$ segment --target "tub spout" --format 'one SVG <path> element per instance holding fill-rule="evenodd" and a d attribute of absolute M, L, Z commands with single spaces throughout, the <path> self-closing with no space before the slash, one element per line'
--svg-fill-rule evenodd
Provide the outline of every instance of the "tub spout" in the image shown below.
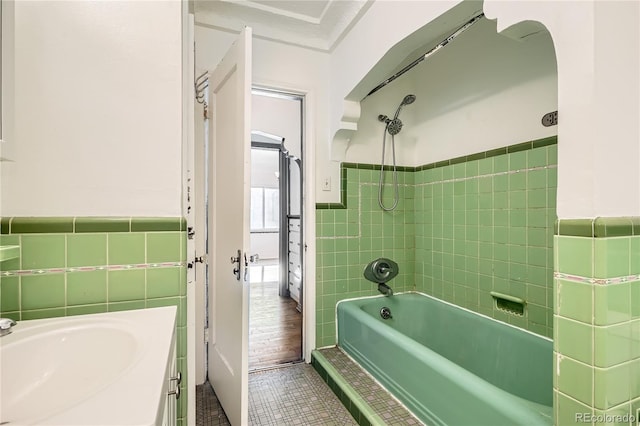
<path fill-rule="evenodd" d="M 393 291 L 389 286 L 384 283 L 378 283 L 378 291 L 386 296 L 391 296 L 393 295 Z"/>

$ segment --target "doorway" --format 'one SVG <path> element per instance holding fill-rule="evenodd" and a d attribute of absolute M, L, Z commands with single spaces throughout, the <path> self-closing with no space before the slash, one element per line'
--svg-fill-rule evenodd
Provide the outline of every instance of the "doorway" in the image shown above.
<path fill-rule="evenodd" d="M 254 88 L 252 92 L 253 121 L 251 160 L 251 251 L 249 313 L 249 370 L 253 371 L 303 360 L 302 341 L 302 300 L 303 294 L 302 231 L 302 97 Z"/>

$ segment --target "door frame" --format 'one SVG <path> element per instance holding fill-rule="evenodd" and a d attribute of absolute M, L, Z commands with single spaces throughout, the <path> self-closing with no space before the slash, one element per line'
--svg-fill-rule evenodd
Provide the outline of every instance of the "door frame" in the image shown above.
<path fill-rule="evenodd" d="M 305 268 L 304 294 L 311 297 L 303 297 L 303 357 L 306 363 L 311 363 L 311 352 L 316 346 L 316 301 L 314 296 L 316 292 L 315 267 L 316 240 L 315 223 L 316 219 L 315 202 L 316 197 L 315 178 L 315 115 L 316 96 L 315 91 L 279 82 L 262 81 L 254 76 L 253 88 L 257 89 L 302 97 L 302 154 L 304 162 L 302 173 L 302 184 L 304 191 L 302 206 L 305 222 L 310 226 L 304 226 L 302 239 L 305 247 L 303 251 L 303 261 Z M 205 365 L 196 365 L 197 341 L 207 347 L 205 325 L 196 325 L 196 319 L 205 315 L 197 309 L 202 309 L 196 300 L 199 293 L 190 285 L 187 291 L 188 338 L 187 363 L 189 367 L 189 422 L 195 419 L 195 400 L 196 370 L 207 370 L 206 356 L 198 357 Z M 184 174 L 183 183 L 184 206 L 193 205 L 195 200 L 200 194 L 198 190 L 190 193 L 189 187 L 203 188 L 204 181 L 198 181 L 199 176 Z M 196 160 L 195 153 L 199 151 L 196 145 L 205 143 L 204 137 L 196 140 L 198 133 L 193 127 L 187 131 L 186 142 L 186 162 L 190 167 Z M 198 108 L 199 104 L 194 102 L 192 89 L 194 80 L 190 72 L 184 74 L 189 76 L 186 90 L 186 104 Z M 195 126 L 204 125 L 204 120 L 198 119 L 201 115 L 189 114 L 188 123 Z M 196 255 L 195 248 L 188 247 L 187 259 L 193 259 Z M 196 226 L 193 231 L 202 233 L 206 229 Z M 185 201 L 189 196 L 193 196 L 190 202 Z M 189 178 L 194 179 L 193 185 L 190 185 Z M 198 328 L 202 331 L 197 333 Z"/>
<path fill-rule="evenodd" d="M 316 302 L 315 298 L 316 290 L 315 272 L 316 266 L 315 256 L 316 250 L 316 242 L 315 223 L 316 219 L 315 202 L 315 119 L 314 105 L 316 105 L 315 91 L 281 82 L 264 81 L 254 74 L 254 82 L 252 86 L 254 90 L 284 95 L 300 97 L 302 102 L 301 109 L 301 136 L 302 140 L 301 151 L 303 166 L 301 171 L 303 194 L 301 215 L 304 219 L 302 226 L 302 240 L 303 246 L 302 253 L 303 275 L 304 279 L 303 290 L 302 319 L 303 323 L 302 338 L 302 355 L 305 363 L 311 363 L 311 352 L 316 346 Z"/>

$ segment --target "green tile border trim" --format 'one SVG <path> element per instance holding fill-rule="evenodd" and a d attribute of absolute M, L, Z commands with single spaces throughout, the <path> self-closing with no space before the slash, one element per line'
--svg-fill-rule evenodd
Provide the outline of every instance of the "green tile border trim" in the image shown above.
<path fill-rule="evenodd" d="M 413 171 L 420 171 L 473 161 L 503 155 L 547 146 L 557 144 L 557 136 L 553 136 L 547 138 L 539 139 L 487 151 L 475 153 L 442 161 L 415 167 Z"/>
<path fill-rule="evenodd" d="M 436 162 L 415 167 L 405 166 L 399 166 L 395 169 L 400 172 L 415 172 L 442 167 L 508 154 L 547 146 L 557 144 L 557 136 L 553 136 L 547 138 L 539 139 L 500 148 Z M 316 203 L 316 209 L 343 209 L 347 208 L 346 195 L 346 181 L 347 169 L 368 170 L 380 170 L 380 165 L 374 164 L 343 162 L 340 167 L 340 195 L 341 201 L 338 203 Z M 384 171 L 392 171 L 394 167 L 386 165 L 382 167 Z"/>
<path fill-rule="evenodd" d="M 369 405 L 360 398 L 355 390 L 344 380 L 340 374 L 318 350 L 313 350 L 311 356 L 311 364 L 318 373 L 349 411 L 359 425 L 381 425 L 385 424 L 384 420 L 377 415 Z"/>
<path fill-rule="evenodd" d="M 4 217 L 0 218 L 0 234 L 9 234 L 10 224 L 10 222 L 11 218 L 7 217 Z"/>
<path fill-rule="evenodd" d="M 74 226 L 74 217 L 14 217 L 10 219 L 9 234 L 35 233 L 72 233 Z"/>
<path fill-rule="evenodd" d="M 636 217 L 599 217 L 592 219 L 559 219 L 555 221 L 554 231 L 555 235 L 594 238 L 621 237 L 626 236 L 640 236 L 640 216 Z"/>
<path fill-rule="evenodd" d="M 110 232 L 152 232 L 187 231 L 186 219 L 182 217 L 1 217 L 0 222 L 0 230 L 2 234 L 65 233 L 87 233 Z"/>

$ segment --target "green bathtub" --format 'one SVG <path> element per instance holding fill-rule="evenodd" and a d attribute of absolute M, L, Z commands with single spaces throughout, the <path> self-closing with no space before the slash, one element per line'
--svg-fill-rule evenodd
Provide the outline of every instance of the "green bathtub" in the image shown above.
<path fill-rule="evenodd" d="M 553 346 L 551 340 L 420 293 L 405 293 L 386 297 L 382 296 L 342 301 L 337 305 L 338 345 L 358 362 L 427 425 L 446 425 L 494 426 L 503 425 L 551 425 L 553 397 Z M 389 309 L 392 318 L 383 319 L 379 311 L 384 307 Z"/>

